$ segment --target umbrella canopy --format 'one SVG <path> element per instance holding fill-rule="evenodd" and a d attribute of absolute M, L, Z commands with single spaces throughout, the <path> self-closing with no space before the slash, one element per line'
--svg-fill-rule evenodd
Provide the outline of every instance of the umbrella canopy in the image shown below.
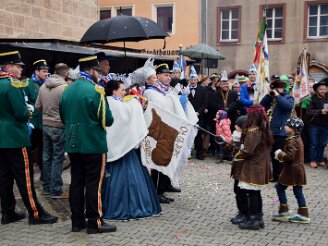
<path fill-rule="evenodd" d="M 203 43 L 198 45 L 193 46 L 190 48 L 183 51 L 182 54 L 183 55 L 187 56 L 194 59 L 209 59 L 224 60 L 225 58 L 223 54 L 214 48 L 206 44 Z"/>
<path fill-rule="evenodd" d="M 122 41 L 124 42 L 129 41 L 140 41 L 150 39 L 163 39 L 169 35 L 156 23 L 148 18 L 142 17 L 127 16 L 121 15 L 109 19 L 105 19 L 98 21 L 91 26 L 86 32 L 83 36 L 80 42 L 83 43 L 92 43 L 90 42 L 104 43 Z"/>

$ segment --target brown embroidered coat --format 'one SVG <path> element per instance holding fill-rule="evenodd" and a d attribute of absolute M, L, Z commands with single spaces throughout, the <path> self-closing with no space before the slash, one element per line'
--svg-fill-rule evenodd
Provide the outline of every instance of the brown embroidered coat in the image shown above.
<path fill-rule="evenodd" d="M 304 185 L 306 184 L 306 175 L 304 165 L 304 148 L 303 143 L 301 137 L 297 136 L 293 136 L 286 139 L 286 143 L 284 149 L 284 151 L 279 153 L 278 157 L 279 161 L 283 164 L 283 168 L 278 181 L 280 183 L 287 186 Z"/>
<path fill-rule="evenodd" d="M 257 127 L 252 127 L 247 130 L 246 135 L 244 141 L 244 147 L 236 154 L 236 158 L 240 159 L 244 159 L 241 169 L 239 177 L 239 181 L 240 181 L 254 185 L 267 185 L 271 176 L 271 169 L 269 163 L 269 159 L 270 147 L 261 144 L 262 134 Z"/>

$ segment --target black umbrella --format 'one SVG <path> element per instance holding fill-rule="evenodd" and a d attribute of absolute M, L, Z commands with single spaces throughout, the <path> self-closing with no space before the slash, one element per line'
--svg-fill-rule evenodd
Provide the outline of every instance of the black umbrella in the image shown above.
<path fill-rule="evenodd" d="M 132 41 L 136 42 L 149 39 L 165 39 L 165 37 L 169 36 L 158 24 L 153 21 L 149 19 L 144 17 L 140 17 L 128 16 L 121 15 L 115 17 L 98 21 L 91 26 L 85 33 L 80 41 L 82 43 L 105 43 L 123 41 L 124 45 L 125 60 L 126 60 L 126 56 L 125 41 Z"/>
<path fill-rule="evenodd" d="M 162 39 L 168 36 L 168 35 L 158 24 L 153 21 L 149 19 L 144 17 L 140 17 L 128 16 L 121 15 L 115 17 L 98 21 L 91 26 L 86 32 L 83 36 L 80 42 L 83 43 L 104 43 L 120 41 L 126 42 L 127 41 L 140 41 L 150 39 Z"/>

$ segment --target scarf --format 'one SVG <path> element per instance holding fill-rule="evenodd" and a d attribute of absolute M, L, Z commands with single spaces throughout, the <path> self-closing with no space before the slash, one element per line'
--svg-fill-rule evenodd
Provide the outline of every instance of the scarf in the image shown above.
<path fill-rule="evenodd" d="M 89 81 L 94 84 L 94 82 L 92 76 L 86 72 L 80 72 L 78 77 Z"/>
<path fill-rule="evenodd" d="M 159 87 L 163 90 L 161 91 L 168 92 L 170 88 L 170 84 L 166 85 L 162 84 L 159 80 L 158 83 L 159 81 Z"/>
<path fill-rule="evenodd" d="M 99 74 L 98 79 L 98 84 L 104 87 L 108 84 L 107 83 L 111 80 L 110 74 L 106 75 Z"/>
<path fill-rule="evenodd" d="M 112 95 L 112 98 L 118 101 L 123 102 L 123 99 L 114 95 Z"/>
<path fill-rule="evenodd" d="M 15 76 L 11 73 L 4 70 L 0 70 L 0 78 L 15 78 Z"/>
<path fill-rule="evenodd" d="M 40 86 L 46 81 L 44 80 L 39 79 L 35 73 L 33 73 L 31 77 L 32 77 L 33 82 L 34 82 L 38 84 Z"/>
<path fill-rule="evenodd" d="M 160 88 L 153 85 L 147 84 L 145 86 L 146 91 L 148 89 L 156 90 L 154 91 L 156 91 L 164 95 L 165 95 L 165 92 L 160 89 Z"/>
<path fill-rule="evenodd" d="M 223 100 L 224 108 L 227 108 L 227 103 L 229 91 L 225 92 L 227 93 L 223 92 L 222 88 L 221 90 L 221 95 Z"/>

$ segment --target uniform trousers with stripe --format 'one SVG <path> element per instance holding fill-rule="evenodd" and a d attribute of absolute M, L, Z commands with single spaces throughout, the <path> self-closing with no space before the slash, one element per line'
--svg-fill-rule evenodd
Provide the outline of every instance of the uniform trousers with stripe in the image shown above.
<path fill-rule="evenodd" d="M 91 154 L 69 153 L 69 157 L 71 162 L 71 182 L 69 190 L 69 200 L 71 209 L 71 213 L 72 226 L 82 226 L 85 222 L 86 217 L 88 220 L 88 228 L 97 228 L 101 227 L 102 211 L 101 195 L 102 183 L 106 162 L 106 154 Z"/>
<path fill-rule="evenodd" d="M 23 148 L 0 148 L 0 189 L 1 209 L 1 213 L 10 215 L 14 212 L 15 208 L 16 202 L 13 190 L 14 180 L 15 180 L 25 206 L 27 208 L 29 215 L 35 219 L 37 219 L 41 216 L 44 211 L 38 201 L 36 195 L 34 188 L 33 173 L 33 166 L 30 161 L 30 150 L 25 147 Z"/>

